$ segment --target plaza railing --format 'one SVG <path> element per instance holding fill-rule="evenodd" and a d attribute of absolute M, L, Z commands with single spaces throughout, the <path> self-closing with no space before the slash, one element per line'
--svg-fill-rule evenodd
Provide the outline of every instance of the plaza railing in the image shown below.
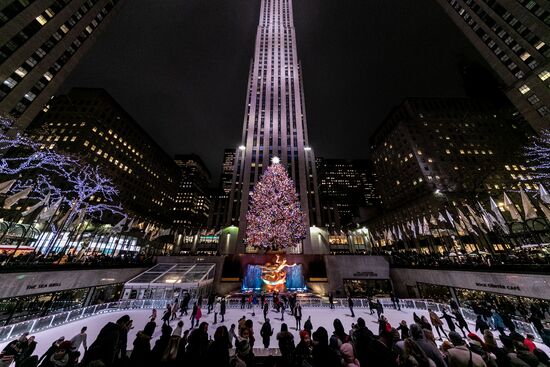
<path fill-rule="evenodd" d="M 89 306 L 82 308 L 61 312 L 38 318 L 0 327 L 0 344 L 17 337 L 26 332 L 31 334 L 39 332 L 83 319 L 107 313 L 121 312 L 133 310 L 148 309 L 164 310 L 174 300 L 157 300 L 143 299 L 141 300 L 126 300 Z M 425 311 L 431 309 L 436 312 L 450 309 L 448 305 L 424 299 L 400 299 L 399 304 L 402 309 Z M 299 301 L 303 308 L 328 308 L 330 305 L 327 298 L 317 297 L 300 297 Z M 517 331 L 522 334 L 533 334 L 538 341 L 542 340 L 531 324 L 517 319 L 513 319 Z M 239 309 L 243 306 L 240 298 L 231 297 L 226 299 L 226 308 L 231 309 Z M 353 298 L 354 309 L 369 308 L 369 300 L 362 298 Z M 465 319 L 475 323 L 477 315 L 472 310 L 465 308 L 460 309 Z M 333 304 L 335 308 L 348 308 L 348 298 L 335 298 Z M 395 309 L 393 302 L 388 298 L 378 298 L 384 309 Z M 273 307 L 271 297 L 267 297 L 271 307 Z M 196 300 L 192 300 L 189 305 L 193 305 Z M 206 307 L 206 299 L 201 306 Z M 243 308 L 247 309 L 249 305 L 245 304 Z M 259 313 L 259 306 L 254 306 Z"/>

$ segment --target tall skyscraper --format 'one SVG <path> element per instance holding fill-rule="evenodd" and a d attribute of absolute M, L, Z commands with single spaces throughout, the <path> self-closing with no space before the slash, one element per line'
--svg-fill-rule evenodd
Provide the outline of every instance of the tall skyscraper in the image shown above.
<path fill-rule="evenodd" d="M 536 131 L 550 127 L 550 7 L 547 0 L 437 0 L 461 30 L 477 49 L 505 85 L 505 93 L 511 101 Z"/>
<path fill-rule="evenodd" d="M 236 154 L 236 149 L 229 148 L 224 150 L 222 169 L 220 179 L 220 186 L 227 195 L 231 192 L 232 179 L 233 177 L 234 166 Z"/>
<path fill-rule="evenodd" d="M 246 231 L 246 214 L 248 209 L 249 197 L 264 168 L 270 165 L 272 157 L 277 156 L 288 171 L 295 183 L 302 207 L 310 224 L 320 223 L 315 162 L 313 151 L 309 145 L 300 66 L 297 53 L 292 4 L 292 0 L 262 0 L 259 25 L 257 31 L 254 57 L 251 63 L 241 145 L 237 153 L 235 168 L 232 181 L 228 215 L 228 224 L 238 224 L 239 230 L 238 247 L 237 252 L 245 252 L 243 241 Z M 319 252 L 312 248 L 309 237 L 303 241 L 303 249 L 297 249 L 306 253 Z"/>
<path fill-rule="evenodd" d="M 0 0 L 0 113 L 11 114 L 18 118 L 18 128 L 23 129 L 37 116 L 60 86 L 85 52 L 93 44 L 98 32 L 120 7 L 120 0 Z"/>
<path fill-rule="evenodd" d="M 210 173 L 200 157 L 195 154 L 179 154 L 175 156 L 174 161 L 180 169 L 180 178 L 174 208 L 174 226 L 186 229 L 199 229 L 203 227 L 207 224 L 211 204 L 207 189 L 211 179 Z"/>
<path fill-rule="evenodd" d="M 377 205 L 376 195 L 374 187 L 374 179 L 372 166 L 368 160 L 328 159 L 318 159 L 318 171 L 319 193 L 322 210 L 322 225 L 327 228 L 340 230 L 362 220 L 362 209 L 371 208 Z"/>

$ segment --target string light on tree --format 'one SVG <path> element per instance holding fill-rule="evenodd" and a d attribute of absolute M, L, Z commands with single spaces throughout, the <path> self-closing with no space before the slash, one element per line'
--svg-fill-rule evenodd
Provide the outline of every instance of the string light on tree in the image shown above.
<path fill-rule="evenodd" d="M 546 129 L 541 131 L 539 136 L 534 136 L 531 140 L 530 144 L 525 147 L 525 156 L 527 160 L 527 165 L 531 172 L 531 176 L 536 180 L 544 184 L 548 184 L 550 180 L 550 129 Z"/>
<path fill-rule="evenodd" d="M 251 201 L 247 217 L 246 241 L 249 246 L 269 250 L 277 250 L 289 247 L 295 247 L 307 236 L 307 228 L 305 215 L 301 208 L 294 184 L 288 175 L 285 168 L 281 165 L 278 157 L 273 157 L 271 165 L 265 170 L 251 195 Z"/>

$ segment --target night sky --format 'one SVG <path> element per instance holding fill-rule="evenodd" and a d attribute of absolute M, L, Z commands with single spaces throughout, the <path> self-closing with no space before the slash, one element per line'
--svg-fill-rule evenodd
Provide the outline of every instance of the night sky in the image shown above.
<path fill-rule="evenodd" d="M 63 86 L 62 93 L 73 87 L 104 87 L 169 154 L 194 152 L 202 156 L 215 178 L 219 176 L 224 147 L 238 147 L 241 137 L 249 64 L 252 56 L 259 13 L 260 0 L 126 0 L 123 6 Z M 434 0 L 294 0 L 294 19 L 297 36 L 299 58 L 302 62 L 310 143 L 317 155 L 329 158 L 367 158 L 368 137 L 393 107 L 409 96 L 463 96 L 464 92 L 458 66 L 459 62 L 478 62 L 479 58 L 472 47 Z"/>

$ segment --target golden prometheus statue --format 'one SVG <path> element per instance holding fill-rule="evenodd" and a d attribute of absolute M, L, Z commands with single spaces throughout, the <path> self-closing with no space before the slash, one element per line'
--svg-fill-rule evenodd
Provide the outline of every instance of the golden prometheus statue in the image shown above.
<path fill-rule="evenodd" d="M 279 255 L 276 255 L 276 259 L 275 263 L 271 264 L 269 262 L 262 266 L 259 266 L 262 271 L 261 279 L 266 286 L 268 292 L 277 291 L 283 291 L 285 287 L 286 283 L 286 268 L 297 266 L 296 263 L 291 265 L 287 264 L 287 260 L 283 259 L 281 260 Z"/>

